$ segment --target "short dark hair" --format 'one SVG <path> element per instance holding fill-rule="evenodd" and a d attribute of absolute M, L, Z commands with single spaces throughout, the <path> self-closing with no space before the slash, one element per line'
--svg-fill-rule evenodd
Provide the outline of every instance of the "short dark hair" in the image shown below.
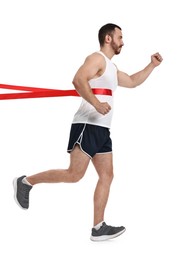
<path fill-rule="evenodd" d="M 102 46 L 103 46 L 105 41 L 105 37 L 107 34 L 112 35 L 113 31 L 114 33 L 115 28 L 117 28 L 121 30 L 121 26 L 120 28 L 118 25 L 111 23 L 107 23 L 109 24 L 106 24 L 99 29 L 98 36 L 99 42 L 101 47 Z"/>

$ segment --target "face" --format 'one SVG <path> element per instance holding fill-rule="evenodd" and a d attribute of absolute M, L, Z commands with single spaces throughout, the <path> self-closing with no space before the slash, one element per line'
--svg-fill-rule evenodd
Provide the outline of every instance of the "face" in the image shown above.
<path fill-rule="evenodd" d="M 118 55 L 121 51 L 122 48 L 124 44 L 122 38 L 123 38 L 122 35 L 122 31 L 120 29 L 116 28 L 115 28 L 114 32 L 111 38 L 112 38 L 112 40 L 110 44 L 111 44 L 111 48 L 113 49 L 114 53 L 114 54 Z"/>

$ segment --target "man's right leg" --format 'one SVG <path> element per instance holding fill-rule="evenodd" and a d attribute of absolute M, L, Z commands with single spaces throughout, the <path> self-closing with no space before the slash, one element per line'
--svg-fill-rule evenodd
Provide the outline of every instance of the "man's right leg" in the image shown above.
<path fill-rule="evenodd" d="M 15 197 L 16 202 L 23 208 L 26 209 L 29 207 L 29 193 L 32 187 L 34 185 L 40 183 L 59 183 L 61 182 L 70 183 L 79 181 L 84 175 L 88 166 L 90 159 L 90 157 L 83 152 L 81 150 L 79 146 L 80 145 L 76 145 L 70 155 L 70 164 L 68 169 L 58 169 L 45 171 L 37 174 L 26 177 L 26 181 L 30 184 L 33 185 L 31 186 L 27 185 L 27 183 L 23 182 L 23 181 L 22 177 L 18 178 L 14 181 Z"/>
<path fill-rule="evenodd" d="M 83 152 L 82 151 L 79 146 L 80 145 L 76 145 L 72 152 L 70 154 L 70 164 L 68 169 L 58 169 L 45 171 L 31 176 L 28 176 L 27 179 L 28 182 L 33 185 L 40 183 L 57 183 L 61 182 L 70 183 L 79 181 L 84 175 L 88 166 L 90 159 L 90 157 Z"/>

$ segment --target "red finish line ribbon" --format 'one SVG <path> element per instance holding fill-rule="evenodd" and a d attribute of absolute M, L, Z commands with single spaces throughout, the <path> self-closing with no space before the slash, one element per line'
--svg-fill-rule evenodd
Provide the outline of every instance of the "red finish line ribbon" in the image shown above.
<path fill-rule="evenodd" d="M 33 98 L 53 97 L 66 96 L 79 96 L 78 92 L 74 89 L 75 90 L 61 90 L 53 89 L 39 88 L 31 87 L 19 86 L 3 84 L 0 84 L 0 89 L 5 89 L 23 91 L 27 91 L 25 92 L 14 93 L 0 94 L 0 100 L 16 99 Z M 93 93 L 97 95 L 112 95 L 112 91 L 109 89 L 105 89 L 95 88 L 97 89 L 92 89 Z"/>

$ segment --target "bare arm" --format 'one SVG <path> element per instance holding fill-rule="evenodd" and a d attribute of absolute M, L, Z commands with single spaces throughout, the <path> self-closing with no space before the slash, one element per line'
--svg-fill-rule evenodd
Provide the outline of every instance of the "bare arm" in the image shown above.
<path fill-rule="evenodd" d="M 104 65 L 104 58 L 100 55 L 96 53 L 93 54 L 87 57 L 84 63 L 79 69 L 75 75 L 72 83 L 79 94 L 88 102 L 93 106 L 94 106 L 97 111 L 102 114 L 105 114 L 109 112 L 111 108 L 107 102 L 100 102 L 96 96 L 94 95 L 88 82 L 91 78 L 92 79 L 100 74 L 103 69 Z"/>
<path fill-rule="evenodd" d="M 142 70 L 130 76 L 124 72 L 118 71 L 118 85 L 121 86 L 131 88 L 135 87 L 143 83 L 149 76 L 154 69 L 156 67 L 161 64 L 162 60 L 163 60 L 160 54 L 158 53 L 151 55 L 151 62 Z"/>

